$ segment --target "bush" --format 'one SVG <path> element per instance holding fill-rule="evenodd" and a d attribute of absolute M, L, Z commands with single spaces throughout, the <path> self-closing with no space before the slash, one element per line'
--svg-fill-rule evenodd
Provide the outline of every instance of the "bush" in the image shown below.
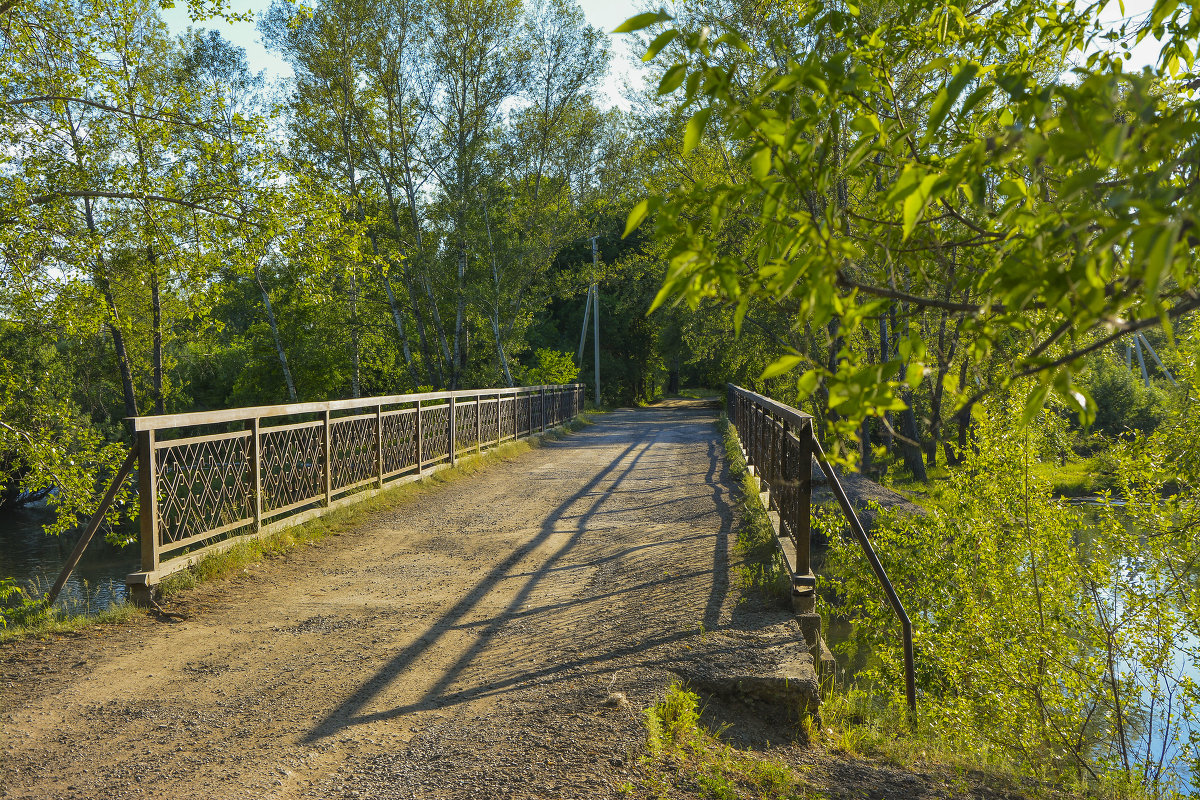
<path fill-rule="evenodd" d="M 1153 385 L 1145 387 L 1136 373 L 1108 358 L 1098 358 L 1092 364 L 1090 370 L 1082 377 L 1082 383 L 1088 390 L 1096 404 L 1096 417 L 1092 427 L 1096 431 L 1111 437 L 1134 431 L 1148 434 L 1162 422 L 1168 402 L 1165 392 Z"/>

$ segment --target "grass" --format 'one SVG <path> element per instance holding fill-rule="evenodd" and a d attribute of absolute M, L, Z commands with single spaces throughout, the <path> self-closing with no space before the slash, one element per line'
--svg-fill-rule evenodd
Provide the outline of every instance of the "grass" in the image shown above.
<path fill-rule="evenodd" d="M 360 503 L 337 509 L 308 522 L 259 539 L 243 541 L 226 551 L 208 556 L 192 566 L 166 578 L 157 588 L 162 597 L 168 597 L 208 581 L 222 579 L 241 572 L 250 565 L 281 555 L 295 547 L 321 541 L 331 536 L 340 536 L 352 531 L 373 515 L 402 506 L 413 498 L 436 487 L 476 473 L 494 464 L 510 460 L 525 452 L 539 447 L 542 441 L 559 439 L 592 423 L 591 417 L 604 412 L 588 411 L 565 425 L 534 438 L 507 443 L 416 481 L 395 487 Z M 128 603 L 117 604 L 101 612 L 89 614 L 72 614 L 57 608 L 45 609 L 36 591 L 31 598 L 28 594 L 0 619 L 8 624 L 0 627 L 0 643 L 25 638 L 75 632 L 91 625 L 125 622 L 142 613 L 141 609 Z"/>
<path fill-rule="evenodd" d="M 762 800 L 820 798 L 828 796 L 805 781 L 801 770 L 761 755 L 736 749 L 721 740 L 721 730 L 711 731 L 700 722 L 699 696 L 681 684 L 673 684 L 663 699 L 646 710 L 644 719 L 648 754 L 643 761 L 650 769 L 643 786 L 652 796 L 665 798 L 684 795 L 715 800 L 736 800 L 743 797 L 754 797 Z M 632 794 L 632 787 L 625 793 Z"/>
<path fill-rule="evenodd" d="M 7 625 L 0 628 L 0 644 L 31 637 L 43 638 L 53 635 L 71 634 L 95 625 L 117 624 L 126 622 L 143 613 L 141 609 L 124 602 L 111 606 L 103 611 L 92 613 L 71 613 L 57 607 L 47 609 L 38 597 L 25 600 L 13 608 L 5 611 Z"/>

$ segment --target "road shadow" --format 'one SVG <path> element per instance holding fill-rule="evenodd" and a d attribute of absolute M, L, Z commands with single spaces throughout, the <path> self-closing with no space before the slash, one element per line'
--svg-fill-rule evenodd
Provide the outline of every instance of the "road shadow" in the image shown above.
<path fill-rule="evenodd" d="M 652 497 L 653 487 L 639 486 L 634 471 L 653 462 L 656 442 L 678 440 L 679 426 L 710 422 L 713 413 L 700 407 L 663 409 L 651 415 L 618 411 L 564 440 L 545 443 L 544 448 L 620 447 L 619 453 L 544 518 L 537 532 L 486 573 L 461 599 L 437 618 L 422 635 L 402 649 L 303 738 L 309 744 L 335 735 L 347 727 L 399 717 L 414 711 L 465 702 L 472 699 L 505 693 L 526 685 L 606 672 L 605 664 L 693 636 L 693 631 L 667 631 L 608 647 L 603 652 L 562 661 L 451 693 L 447 691 L 469 666 L 487 650 L 498 633 L 511 622 L 536 621 L 569 607 L 586 612 L 588 606 L 597 607 L 621 595 L 654 587 L 661 591 L 682 591 L 716 574 L 702 608 L 702 629 L 717 629 L 728 589 L 729 541 L 735 519 L 721 457 L 722 451 L 716 430 L 709 424 L 705 471 L 670 474 L 671 481 L 695 481 L 699 492 L 681 496 L 685 499 L 711 498 L 712 534 L 696 534 L 694 528 L 686 535 L 655 538 L 582 562 L 564 563 L 588 532 L 599 532 L 589 524 L 603 517 L 605 503 L 618 494 L 641 491 Z M 709 554 L 692 568 L 671 575 L 633 583 L 570 601 L 524 607 L 539 584 L 550 576 L 618 562 L 635 552 L 689 545 Z M 368 712 L 368 707 L 450 631 L 477 630 L 475 640 L 416 701 L 385 710 Z M 502 580 L 523 581 L 503 610 L 483 620 L 464 621 Z M 518 570 L 518 565 L 554 535 L 561 535 L 568 529 L 571 534 L 533 570 Z M 653 504 L 620 507 L 627 512 L 654 512 Z M 665 666 L 665 660 L 652 658 L 642 662 L 644 666 Z"/>

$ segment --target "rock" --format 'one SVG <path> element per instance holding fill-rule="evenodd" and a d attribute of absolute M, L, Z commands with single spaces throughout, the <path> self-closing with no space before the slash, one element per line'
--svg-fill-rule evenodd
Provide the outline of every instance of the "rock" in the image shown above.
<path fill-rule="evenodd" d="M 613 692 L 608 695 L 603 702 L 603 706 L 611 708 L 623 708 L 628 706 L 629 702 L 626 696 L 623 692 Z"/>

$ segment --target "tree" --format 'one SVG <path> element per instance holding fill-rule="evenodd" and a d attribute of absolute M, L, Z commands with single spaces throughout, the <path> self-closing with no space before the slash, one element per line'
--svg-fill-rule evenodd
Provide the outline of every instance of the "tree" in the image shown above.
<path fill-rule="evenodd" d="M 635 16 L 622 29 L 662 28 L 649 49 L 664 65 L 658 91 L 678 94 L 691 110 L 682 144 L 687 153 L 708 137 L 722 141 L 746 179 L 716 187 L 687 185 L 653 195 L 632 211 L 630 229 L 653 213 L 656 234 L 671 245 L 671 264 L 657 304 L 677 297 L 693 307 L 707 297 L 735 303 L 739 320 L 758 296 L 783 306 L 797 325 L 823 326 L 836 320 L 846 341 L 869 320 L 894 315 L 892 355 L 874 364 L 864 351 L 843 346 L 830 364 L 799 352 L 781 352 L 766 376 L 800 370 L 796 385 L 805 395 L 823 386 L 839 416 L 833 430 L 853 438 L 863 417 L 911 407 L 905 400 L 938 371 L 958 406 L 969 407 L 985 393 L 1028 378 L 1024 416 L 1035 414 L 1051 390 L 1087 419 L 1094 406 L 1071 378 L 1081 357 L 1137 330 L 1173 323 L 1200 307 L 1195 265 L 1197 108 L 1193 93 L 1191 41 L 1200 22 L 1172 2 L 1159 2 L 1143 26 L 1110 33 L 1097 22 L 1100 4 L 1069 8 L 1038 0 L 994 4 L 921 3 L 903 8 L 806 3 L 783 32 L 771 7 L 751 31 L 713 19 L 708 27 L 671 21 L 664 12 Z M 946 312 L 962 330 L 961 353 L 980 366 L 998 350 L 1011 368 L 978 392 L 967 380 L 949 384 L 944 364 L 929 370 L 931 336 L 921 323 L 925 311 Z M 1165 38 L 1158 67 L 1136 74 L 1122 70 L 1120 49 L 1154 32 Z M 733 226 L 751 227 L 749 251 L 722 247 L 722 233 Z M 759 67 L 749 57 L 751 36 L 774 63 Z"/>

